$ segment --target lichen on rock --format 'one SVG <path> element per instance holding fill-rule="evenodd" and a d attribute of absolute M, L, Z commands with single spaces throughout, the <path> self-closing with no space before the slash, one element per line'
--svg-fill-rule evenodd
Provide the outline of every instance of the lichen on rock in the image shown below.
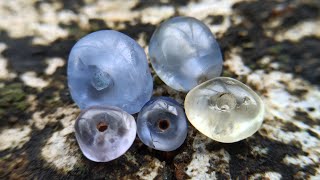
<path fill-rule="evenodd" d="M 145 178 L 164 179 L 264 179 L 319 179 L 320 175 L 319 157 L 320 137 L 320 92 L 319 88 L 320 74 L 319 48 L 320 42 L 318 30 L 309 31 L 319 24 L 320 6 L 317 0 L 303 1 L 268 1 L 234 0 L 227 1 L 209 0 L 163 1 L 144 1 L 134 0 L 127 3 L 118 1 L 88 0 L 72 3 L 73 1 L 53 1 L 13 0 L 0 2 L 0 13 L 1 17 L 0 24 L 0 122 L 0 178 L 7 179 L 140 179 Z M 168 153 L 164 153 L 147 148 L 138 138 L 126 154 L 113 161 L 106 163 L 94 163 L 84 157 L 76 143 L 73 131 L 73 124 L 79 112 L 72 100 L 67 87 L 66 62 L 71 48 L 79 38 L 90 32 L 103 29 L 113 29 L 124 33 L 138 41 L 146 51 L 153 32 L 160 23 L 175 15 L 185 15 L 192 16 L 206 23 L 217 38 L 223 52 L 224 66 L 223 75 L 237 79 L 254 89 L 262 98 L 266 107 L 266 115 L 261 129 L 251 137 L 236 143 L 226 144 L 216 142 L 202 135 L 193 127 L 189 126 L 187 139 L 178 150 Z M 177 92 L 165 85 L 151 69 L 155 84 L 153 94 L 159 96 L 170 96 L 182 104 L 186 94 Z"/>

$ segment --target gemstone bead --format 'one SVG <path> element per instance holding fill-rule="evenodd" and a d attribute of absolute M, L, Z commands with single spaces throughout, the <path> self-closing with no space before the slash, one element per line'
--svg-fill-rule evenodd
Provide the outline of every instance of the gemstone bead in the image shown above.
<path fill-rule="evenodd" d="M 191 17 L 174 17 L 161 24 L 159 28 L 152 35 L 149 46 L 149 54 L 151 63 L 156 73 L 167 85 L 176 90 L 186 92 L 201 83 L 209 79 L 220 76 L 222 69 L 222 55 L 219 46 L 209 28 L 203 22 Z"/>
<path fill-rule="evenodd" d="M 82 38 L 75 44 L 70 53 L 68 61 L 68 85 L 73 99 L 81 109 L 96 105 L 104 105 L 117 106 L 131 114 L 138 112 L 147 101 L 151 98 L 153 87 L 153 80 L 149 70 L 146 56 L 144 50 L 131 38 L 119 32 L 111 30 L 101 30 L 90 34 Z"/>
<path fill-rule="evenodd" d="M 139 114 L 137 119 L 138 135 L 142 142 L 148 146 L 155 149 L 163 151 L 172 151 L 176 149 L 181 146 L 186 138 L 187 134 L 187 123 L 185 114 L 182 107 L 174 100 L 170 98 L 164 97 L 158 97 L 152 99 L 144 106 Z"/>
<path fill-rule="evenodd" d="M 242 140 L 254 134 L 259 129 L 262 124 L 264 115 L 264 104 L 260 97 L 251 89 L 247 86 L 239 81 L 228 77 L 218 77 L 220 78 L 215 78 L 199 85 L 190 91 L 187 95 L 185 101 L 185 108 L 186 114 L 191 124 L 203 134 L 219 142 L 230 143 Z"/>
<path fill-rule="evenodd" d="M 108 106 L 94 106 L 87 109 L 83 110 L 77 119 L 75 125 L 75 133 L 77 141 L 83 154 L 89 159 L 96 162 L 105 162 L 110 161 L 117 158 L 125 153 L 130 147 L 134 141 L 136 134 L 136 123 L 134 119 L 131 115 L 124 111 L 116 107 Z"/>

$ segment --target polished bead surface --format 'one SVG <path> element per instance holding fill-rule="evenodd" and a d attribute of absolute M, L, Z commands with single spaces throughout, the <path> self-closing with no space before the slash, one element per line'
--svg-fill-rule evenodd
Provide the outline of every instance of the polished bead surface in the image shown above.
<path fill-rule="evenodd" d="M 249 87 L 237 80 L 226 77 L 218 77 L 203 83 L 191 90 L 187 95 L 185 101 L 185 110 L 188 118 L 192 125 L 202 133 L 216 141 L 230 143 L 242 140 L 254 134 L 262 125 L 264 114 L 264 104 L 261 98 Z"/>
<path fill-rule="evenodd" d="M 203 22 L 191 17 L 174 17 L 161 24 L 160 26 L 153 34 L 149 44 L 149 54 L 151 63 L 155 71 L 158 75 L 167 85 L 176 90 L 186 92 L 201 83 L 209 79 L 220 76 L 222 69 L 222 55 L 219 46 L 209 28 Z"/>
<path fill-rule="evenodd" d="M 136 134 L 136 123 L 134 119 L 131 115 L 124 111 L 116 107 L 108 106 L 94 106 L 87 109 L 83 110 L 77 119 L 75 125 L 75 133 L 77 141 L 83 154 L 89 159 L 96 162 L 105 162 L 110 161 L 117 158 L 125 153 L 130 147 L 134 141 Z"/>
<path fill-rule="evenodd" d="M 148 146 L 155 149 L 163 151 L 172 151 L 176 149 L 181 146 L 186 138 L 187 134 L 187 123 L 185 114 L 182 107 L 174 100 L 170 98 L 166 97 L 158 97 L 152 99 L 144 106 L 139 114 L 137 119 L 138 135 L 142 142 Z"/>
<path fill-rule="evenodd" d="M 126 35 L 116 31 L 110 30 L 101 30 L 87 35 L 78 41 L 71 50 L 68 61 L 68 85 L 73 99 L 81 109 L 96 105 L 107 105 L 116 106 L 132 114 L 140 111 L 143 105 L 151 98 L 153 87 L 153 80 L 148 65 L 144 50 L 132 39 Z"/>

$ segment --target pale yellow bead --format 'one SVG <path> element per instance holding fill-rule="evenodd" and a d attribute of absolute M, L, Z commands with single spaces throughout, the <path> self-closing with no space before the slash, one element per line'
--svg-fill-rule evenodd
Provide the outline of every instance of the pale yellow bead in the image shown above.
<path fill-rule="evenodd" d="M 185 100 L 185 108 L 186 114 L 191 124 L 202 133 L 212 139 L 220 142 L 229 143 L 236 142 L 246 138 L 254 134 L 262 125 L 264 114 L 264 104 L 260 97 L 249 87 L 239 81 L 232 78 L 224 77 L 218 77 L 205 82 L 197 86 L 188 93 Z"/>

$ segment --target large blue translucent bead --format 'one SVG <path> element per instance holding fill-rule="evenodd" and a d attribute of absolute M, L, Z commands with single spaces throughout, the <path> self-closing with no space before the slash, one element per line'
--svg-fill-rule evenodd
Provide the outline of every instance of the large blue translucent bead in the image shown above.
<path fill-rule="evenodd" d="M 138 114 L 137 123 L 137 132 L 139 137 L 143 143 L 152 148 L 163 151 L 172 151 L 176 149 L 181 146 L 186 138 L 187 134 L 187 123 L 185 114 L 183 108 L 174 100 L 170 98 L 164 97 L 158 97 L 150 100 L 142 109 Z"/>
<path fill-rule="evenodd" d="M 144 104 L 151 98 L 153 87 L 153 80 L 149 70 L 146 56 L 144 50 L 132 39 L 126 35 L 116 31 L 110 30 L 102 30 L 90 34 L 82 38 L 75 44 L 70 53 L 68 63 L 68 85 L 73 99 L 81 109 L 96 105 L 107 105 L 116 106 L 132 114 L 140 111 Z"/>
<path fill-rule="evenodd" d="M 220 76 L 222 69 L 222 55 L 219 46 L 209 28 L 203 22 L 191 17 L 175 17 L 161 24 L 160 26 L 153 34 L 149 44 L 149 52 L 151 64 L 158 75 L 167 85 L 176 90 L 186 92 L 201 83 L 209 79 Z"/>

